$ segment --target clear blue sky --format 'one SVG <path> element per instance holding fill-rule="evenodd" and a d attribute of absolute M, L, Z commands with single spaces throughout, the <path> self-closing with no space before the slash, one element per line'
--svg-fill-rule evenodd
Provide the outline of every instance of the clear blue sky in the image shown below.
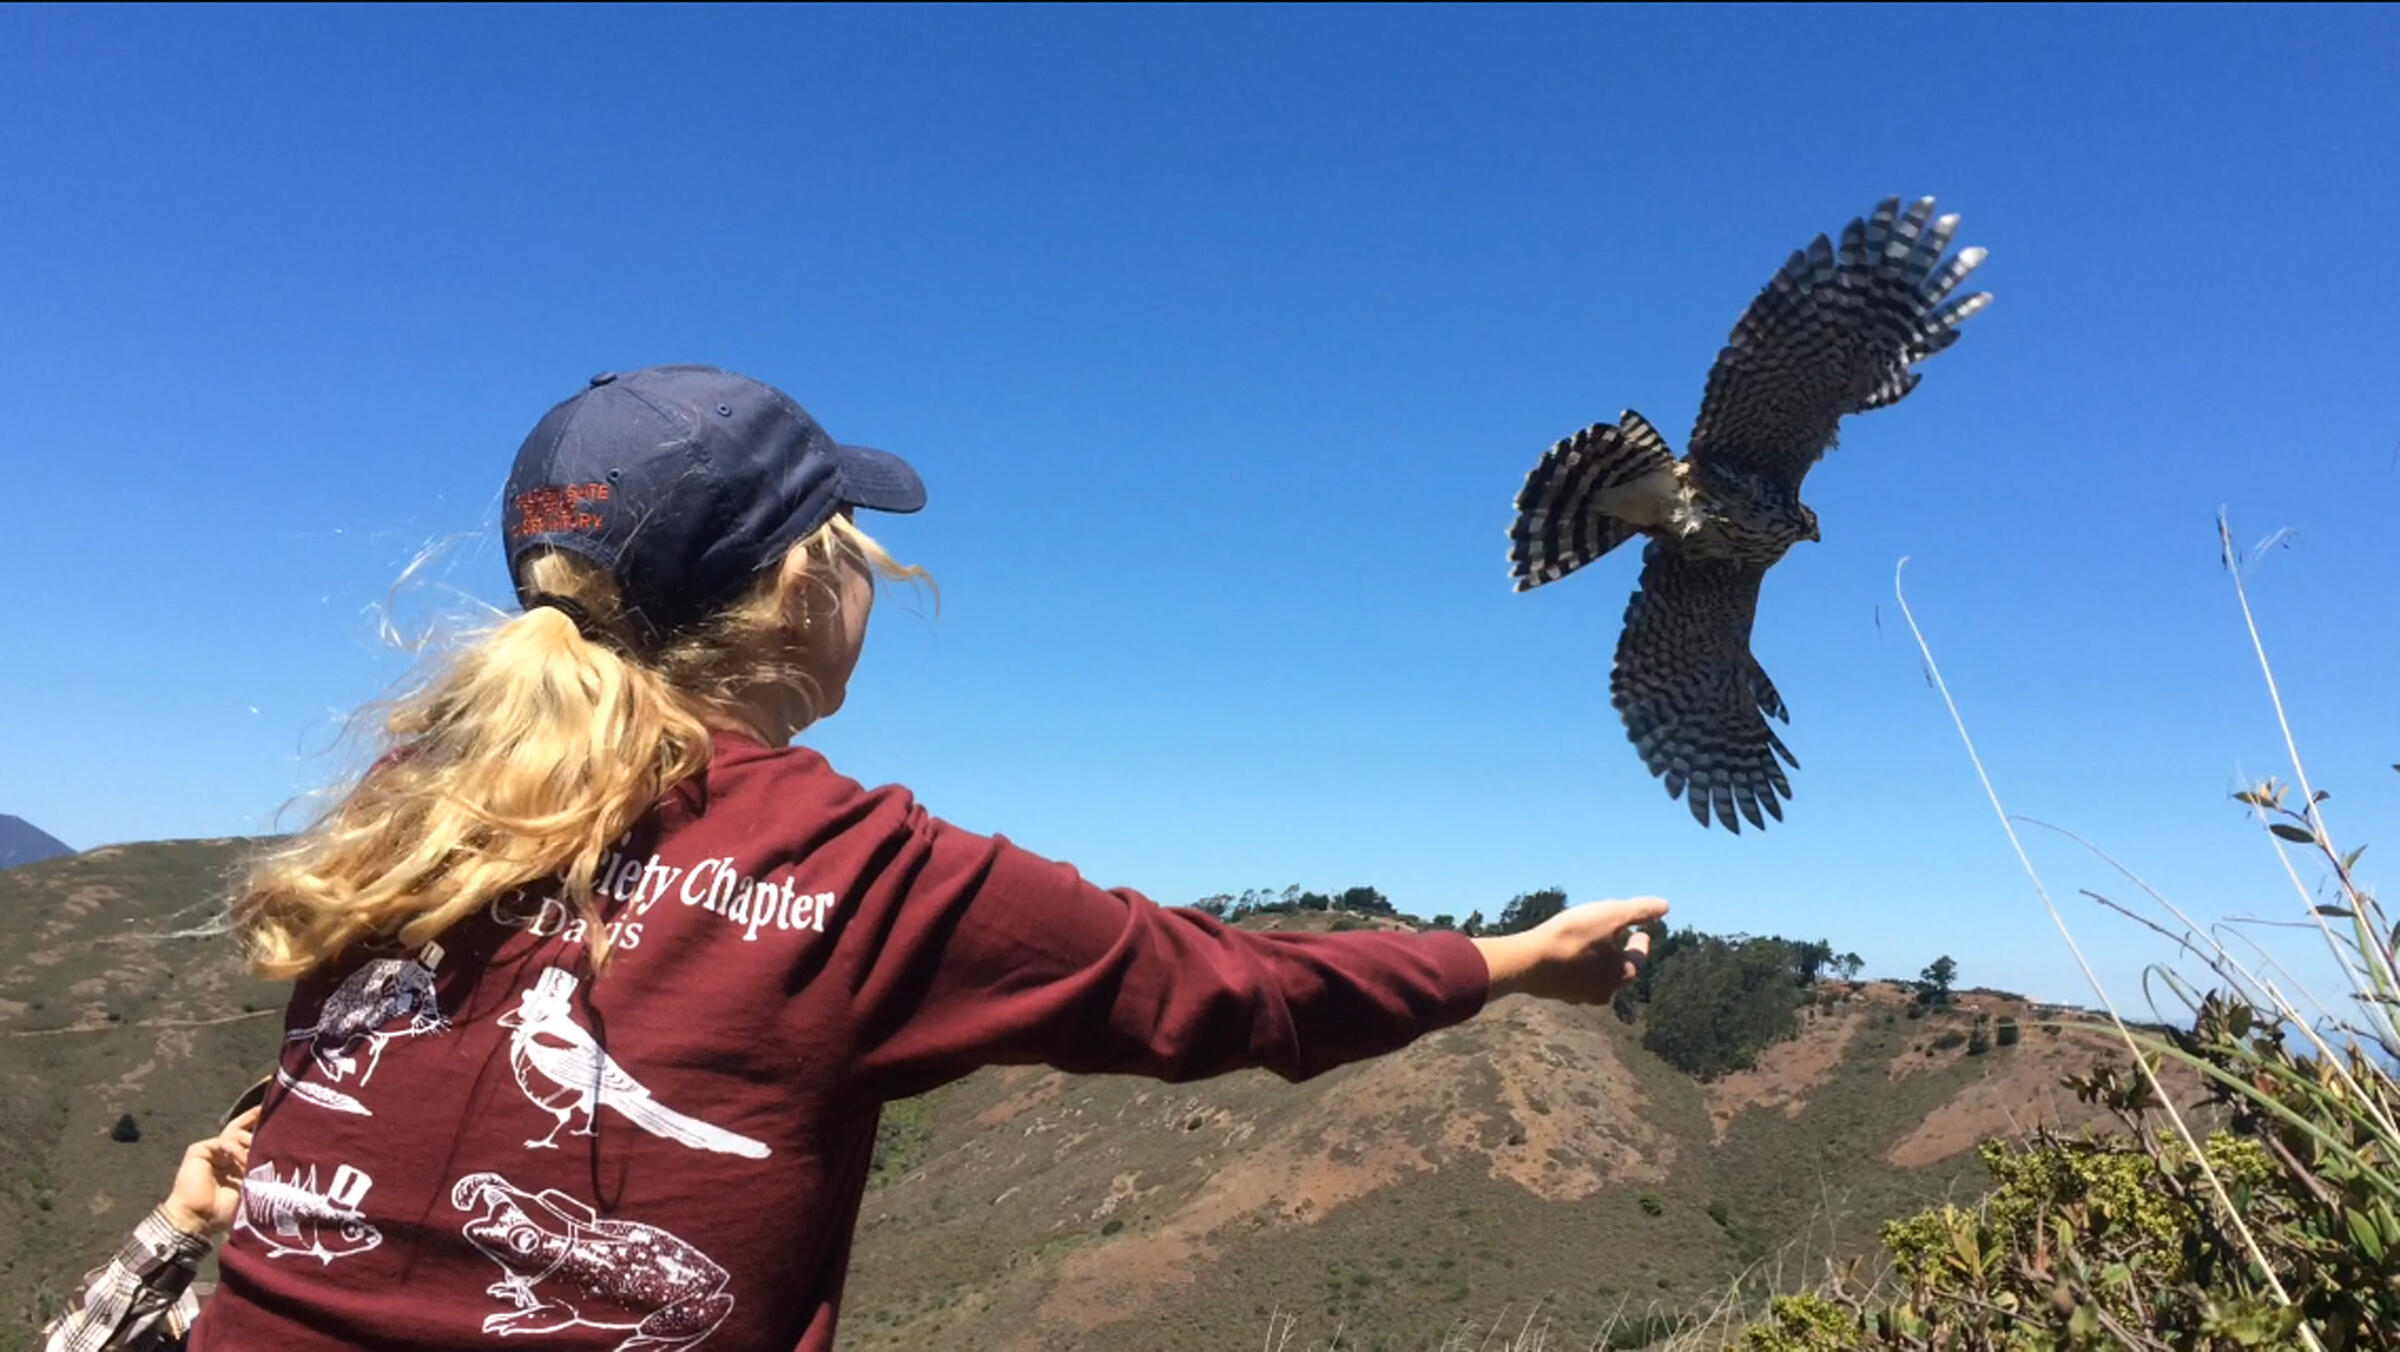
<path fill-rule="evenodd" d="M 2295 906 L 2271 855 L 2225 795 L 2281 754 L 2212 534 L 2222 504 L 2244 538 L 2299 531 L 2256 575 L 2257 599 L 2339 831 L 2399 853 L 2400 273 L 2390 251 L 2400 213 L 2400 17 L 2392 8 L 1855 10 L 1283 9 L 513 9 L 0 9 L 0 374 L 7 529 L 0 533 L 0 805 L 75 844 L 255 831 L 342 765 L 331 732 L 406 666 L 375 638 L 376 609 L 413 556 L 447 541 L 409 614 L 504 597 L 495 500 L 513 448 L 541 411 L 599 369 L 706 360 L 784 384 L 840 436 L 909 455 L 933 503 L 883 536 L 942 580 L 938 620 L 886 601 L 847 712 L 811 736 L 846 771 L 1171 903 L 1252 885 L 1380 886 L 1406 911 L 1463 913 L 1554 882 L 1582 898 L 1656 891 L 1703 928 L 1829 936 L 1895 974 L 1952 952 L 1969 980 L 2073 997 L 2080 983 L 2017 869 L 1892 605 L 1893 563 L 1909 555 L 1912 596 L 2012 806 L 2092 834 L 2206 915 Z M 1605 693 L 1633 552 L 1528 597 L 1508 591 L 1503 534 L 1522 475 L 1554 437 L 1634 406 L 1683 443 L 1715 348 L 1784 254 L 1892 194 L 1939 194 L 1999 298 L 1900 407 L 1857 419 L 1806 488 L 1825 528 L 1768 579 L 1754 646 L 1793 708 L 1797 801 L 1765 834 L 1701 832 L 1638 766 Z M 2081 928 L 2125 986 L 2157 947 L 2094 915 Z M 2040 844 L 2062 892 L 2105 876 Z"/>

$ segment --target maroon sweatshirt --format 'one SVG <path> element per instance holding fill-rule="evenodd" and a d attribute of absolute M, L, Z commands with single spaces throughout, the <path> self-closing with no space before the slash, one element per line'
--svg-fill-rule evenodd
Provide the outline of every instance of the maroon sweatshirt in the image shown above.
<path fill-rule="evenodd" d="M 495 903 L 419 951 L 386 950 L 349 957 L 295 987 L 278 1075 L 256 1133 L 240 1214 L 191 1346 L 200 1352 L 361 1347 L 665 1352 L 829 1349 L 881 1106 L 999 1063 L 1188 1080 L 1258 1066 L 1294 1081 L 1389 1050 L 1476 1013 L 1487 997 L 1488 969 L 1470 941 L 1453 933 L 1256 934 L 1085 882 L 1073 869 L 932 818 L 901 788 L 863 789 L 812 752 L 725 736 L 707 773 L 677 788 L 618 845 L 600 874 L 613 955 L 595 976 L 580 923 L 553 895 L 536 890 Z"/>

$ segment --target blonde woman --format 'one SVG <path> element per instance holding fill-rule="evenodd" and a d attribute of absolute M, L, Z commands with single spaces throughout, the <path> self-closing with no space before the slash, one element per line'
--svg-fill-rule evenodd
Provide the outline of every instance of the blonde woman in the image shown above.
<path fill-rule="evenodd" d="M 1579 1002 L 1609 999 L 1644 951 L 1627 929 L 1666 910 L 1655 899 L 1579 906 L 1528 934 L 1476 941 L 1451 933 L 1252 934 L 1084 881 L 1071 867 L 942 822 L 899 787 L 863 788 L 791 739 L 842 706 L 880 578 L 914 579 L 853 522 L 853 510 L 918 511 L 924 487 L 899 458 L 835 442 L 787 395 L 747 378 L 700 366 L 601 376 L 546 414 L 520 449 L 504 497 L 506 553 L 523 611 L 478 639 L 390 714 L 388 752 L 325 816 L 254 872 L 236 902 L 236 925 L 262 975 L 296 979 L 282 1061 L 258 1131 L 219 1290 L 193 1332 L 195 1349 L 470 1348 L 521 1339 L 540 1349 L 830 1348 L 880 1107 L 997 1063 L 1190 1079 L 1261 1066 L 1294 1081 L 1399 1047 L 1514 990 Z"/>

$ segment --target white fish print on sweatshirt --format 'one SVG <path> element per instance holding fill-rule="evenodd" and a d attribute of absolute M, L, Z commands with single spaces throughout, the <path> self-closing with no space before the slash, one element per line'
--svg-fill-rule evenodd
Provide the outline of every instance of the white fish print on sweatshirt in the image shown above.
<path fill-rule="evenodd" d="M 379 1246 L 382 1232 L 366 1221 L 357 1206 L 372 1186 L 372 1177 L 347 1164 L 338 1167 L 329 1186 L 319 1190 L 316 1166 L 293 1166 L 290 1178 L 280 1176 L 270 1162 L 253 1166 L 245 1176 L 233 1230 L 251 1232 L 265 1247 L 269 1258 L 314 1257 L 323 1264 Z"/>

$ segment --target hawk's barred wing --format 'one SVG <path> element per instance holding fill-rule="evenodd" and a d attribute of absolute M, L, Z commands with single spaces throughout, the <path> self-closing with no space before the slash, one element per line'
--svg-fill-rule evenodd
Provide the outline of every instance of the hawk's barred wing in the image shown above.
<path fill-rule="evenodd" d="M 1797 769 L 1798 763 L 1765 721 L 1786 716 L 1780 696 L 1750 653 L 1749 641 L 1763 570 L 1724 562 L 1691 559 L 1655 541 L 1645 551 L 1641 584 L 1627 608 L 1611 681 L 1612 700 L 1648 770 L 1664 779 L 1669 796 L 1683 796 L 1703 827 L 1712 813 L 1728 828 L 1739 833 L 1736 811 L 1762 829 L 1761 809 L 1781 820 L 1781 801 L 1792 793 L 1778 756 Z"/>
<path fill-rule="evenodd" d="M 1674 456 L 1653 426 L 1629 409 L 1620 415 L 1620 425 L 1596 424 L 1556 443 L 1529 474 L 1516 500 L 1517 517 L 1510 530 L 1510 572 L 1520 593 L 1556 580 L 1602 556 L 1643 529 L 1645 510 L 1668 511 L 1679 490 Z M 1633 519 L 1609 513 L 1603 504 L 1634 512 Z"/>
<path fill-rule="evenodd" d="M 1933 218 L 1934 198 L 1920 198 L 1903 214 L 1896 196 L 1883 201 L 1871 217 L 1845 226 L 1838 252 L 1823 234 L 1789 259 L 1743 314 L 1711 371 L 1689 450 L 1695 464 L 1759 474 L 1796 492 L 1803 477 L 1832 442 L 1840 417 L 1898 402 L 1920 378 L 1910 367 L 1956 341 L 1958 325 L 1990 302 L 1989 292 L 1951 298 L 1951 293 L 1983 259 L 1986 251 L 1972 247 L 1943 262 L 1958 217 Z"/>

